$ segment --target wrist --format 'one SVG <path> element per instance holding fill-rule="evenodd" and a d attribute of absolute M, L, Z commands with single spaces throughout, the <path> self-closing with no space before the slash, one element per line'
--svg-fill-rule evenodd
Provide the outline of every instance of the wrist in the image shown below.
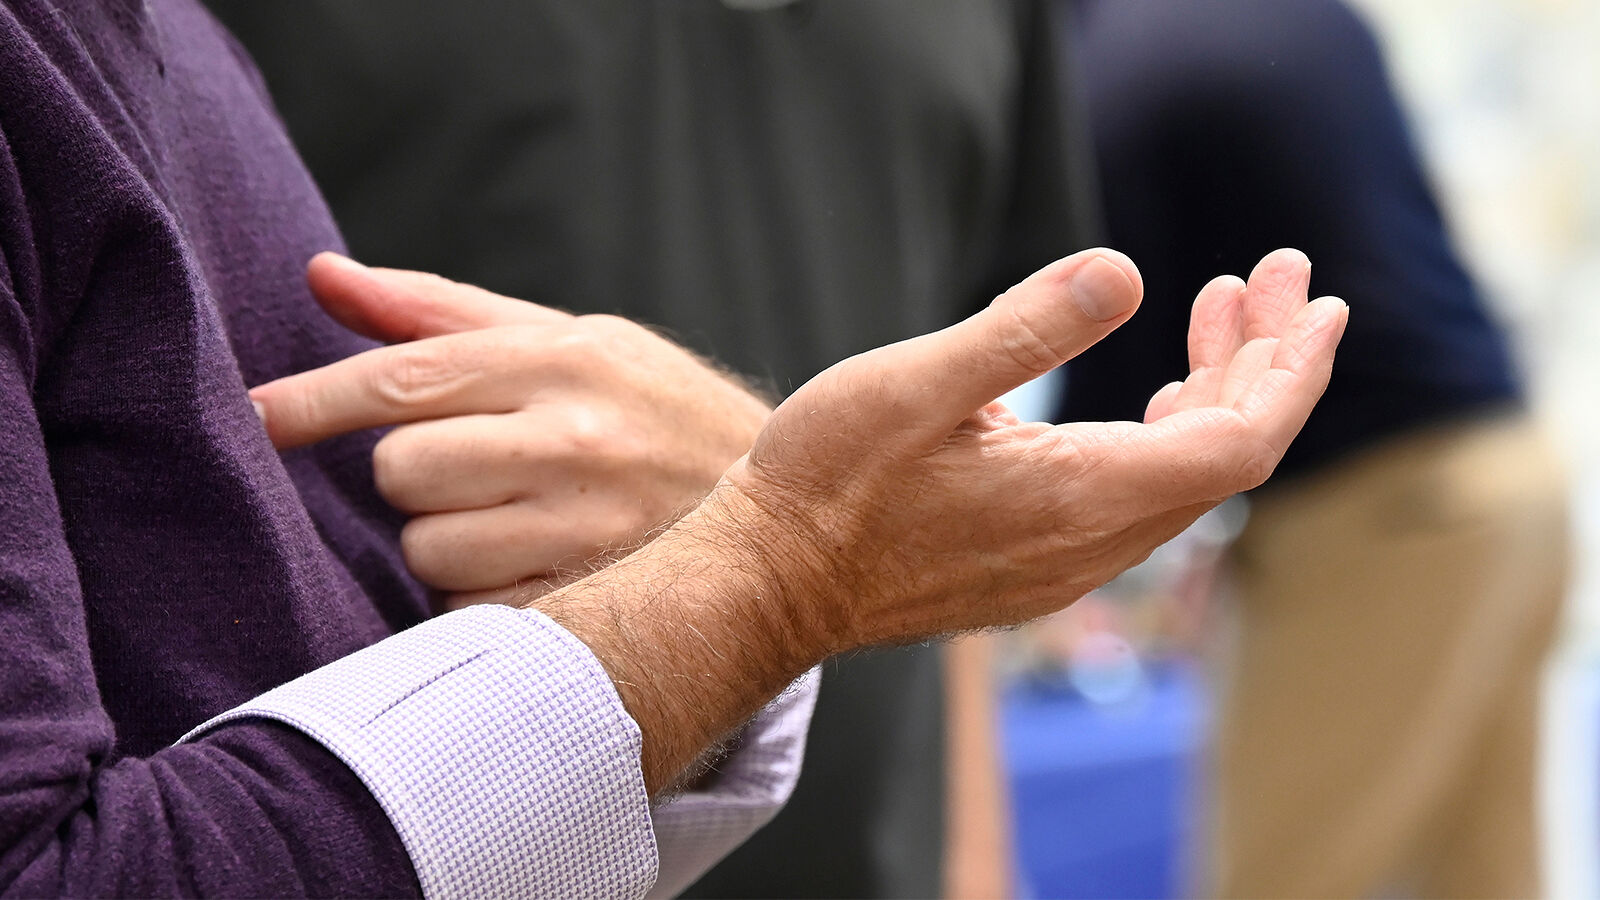
<path fill-rule="evenodd" d="M 844 647 L 838 635 L 844 630 L 830 613 L 829 592 L 821 574 L 824 570 L 811 560 L 816 554 L 811 542 L 798 535 L 794 525 L 744 489 L 725 479 L 703 502 L 665 535 L 681 542 L 686 552 L 706 558 L 720 558 L 745 584 L 737 614 L 746 630 L 764 647 L 774 668 L 790 680 Z"/>
<path fill-rule="evenodd" d="M 531 602 L 584 642 L 607 670 L 627 711 L 637 721 L 644 736 L 643 765 L 647 787 L 654 794 L 675 785 L 683 772 L 826 654 L 803 621 L 789 614 L 781 577 L 760 550 L 767 532 L 760 515 L 720 489 L 708 501 L 634 554 L 584 579 Z"/>

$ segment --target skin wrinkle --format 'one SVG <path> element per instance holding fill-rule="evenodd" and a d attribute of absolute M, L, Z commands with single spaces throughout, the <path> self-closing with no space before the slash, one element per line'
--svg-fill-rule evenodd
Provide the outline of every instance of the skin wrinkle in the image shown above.
<path fill-rule="evenodd" d="M 1008 304 L 1007 311 L 1014 327 L 1007 332 L 1001 347 L 1013 361 L 1026 370 L 1041 376 L 1055 368 L 1064 354 L 1051 347 L 1040 335 L 1031 322 L 1027 321 L 1020 304 Z"/>
<path fill-rule="evenodd" d="M 1194 346 L 1219 363 L 1238 355 L 1245 314 L 1267 323 L 1304 354 L 1275 354 L 1271 368 L 1244 391 L 1236 409 L 1216 408 L 1223 366 L 1197 371 L 1175 398 L 1180 409 L 1154 424 L 1088 423 L 1038 431 L 991 404 L 995 396 L 1064 359 L 1110 330 L 1118 322 L 1088 323 L 1063 293 L 1076 270 L 1108 252 L 1088 251 L 1055 264 L 1007 292 L 993 307 L 957 326 L 848 359 L 805 385 L 769 418 L 746 455 L 725 472 L 722 484 L 672 526 L 634 544 L 612 541 L 590 558 L 588 577 L 526 601 L 550 614 L 596 653 L 644 735 L 643 768 L 652 795 L 668 789 L 705 760 L 705 748 L 729 735 L 796 676 L 823 658 L 856 647 L 920 641 L 929 635 L 1018 622 L 1059 608 L 1143 557 L 1219 499 L 1266 474 L 1326 383 L 1327 368 L 1343 307 L 1325 304 L 1316 322 L 1297 321 L 1284 298 L 1284 270 L 1304 257 L 1284 251 L 1264 259 L 1242 296 L 1197 300 Z M 666 380 L 654 361 L 638 371 L 637 395 L 654 404 Z M 433 347 L 475 353 L 473 344 L 444 334 Z M 594 404 L 610 388 L 598 381 L 575 396 Z M 486 309 L 500 298 L 467 291 L 462 301 Z M 641 331 L 618 320 L 590 324 L 623 335 Z M 701 397 L 677 409 L 680 419 L 706 407 Z M 1128 281 L 1127 310 L 1137 305 L 1137 281 Z M 665 347 L 649 335 L 649 353 Z"/>

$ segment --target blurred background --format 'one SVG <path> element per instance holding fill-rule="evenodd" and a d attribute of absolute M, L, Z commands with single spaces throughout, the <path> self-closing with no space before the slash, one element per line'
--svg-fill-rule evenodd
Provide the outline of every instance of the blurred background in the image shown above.
<path fill-rule="evenodd" d="M 1569 602 L 1543 686 L 1544 720 L 1539 772 L 1545 894 L 1558 897 L 1600 897 L 1597 871 L 1600 752 L 1600 593 L 1600 418 L 1595 415 L 1595 388 L 1600 381 L 1600 97 L 1600 5 L 1585 0 L 1356 0 L 1377 33 L 1457 248 L 1512 339 L 1537 412 L 1555 431 L 1572 479 L 1575 558 Z M 1016 637 L 1020 652 L 1005 674 L 1007 752 L 1016 779 L 1023 872 L 1040 896 L 1181 896 L 1193 891 L 1206 799 L 1205 766 L 1212 712 L 1185 572 L 1233 534 L 1248 511 L 1243 504 L 1174 543 L 1105 591 L 1104 603 L 1079 604 Z M 1043 414 L 1060 390 L 1059 375 L 1017 392 L 1014 403 Z M 1070 758 L 1082 783 L 1057 782 L 1045 796 L 1036 775 Z M 1117 809 L 1109 832 L 1096 810 Z"/>
<path fill-rule="evenodd" d="M 1023 418 L 1137 418 L 1154 388 L 1183 374 L 1183 316 L 1205 277 L 1247 271 L 1261 253 L 1289 243 L 1312 251 L 1312 289 L 1345 295 L 1354 311 L 1334 388 L 1274 483 L 1227 503 L 1137 569 L 1058 615 L 1005 635 L 851 656 L 828 665 L 801 790 L 780 819 L 689 893 L 693 896 L 1039 897 L 1600 895 L 1600 454 L 1600 303 L 1600 5 L 1590 0 L 1355 0 L 1357 14 L 1329 0 L 499 0 L 444 5 L 425 0 L 208 0 L 251 52 L 358 258 L 429 270 L 540 302 L 645 319 L 785 393 L 836 358 L 949 323 L 1050 258 L 1102 241 L 1130 251 L 1146 275 L 1146 309 L 1096 352 L 1009 398 Z"/>

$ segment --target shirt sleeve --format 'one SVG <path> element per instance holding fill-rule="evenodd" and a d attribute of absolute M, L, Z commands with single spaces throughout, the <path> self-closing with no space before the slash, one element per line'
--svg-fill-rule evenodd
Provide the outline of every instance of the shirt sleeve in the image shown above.
<path fill-rule="evenodd" d="M 820 681 L 819 669 L 812 669 L 776 699 L 744 730 L 737 750 L 718 765 L 718 775 L 707 790 L 681 795 L 656 809 L 653 817 L 660 862 L 658 880 L 648 895 L 653 898 L 675 896 L 772 819 L 791 795 L 799 778 L 808 728 Z"/>
<path fill-rule="evenodd" d="M 799 681 L 748 727 L 740 749 L 728 758 L 710 790 L 679 796 L 652 813 L 640 766 L 641 736 L 600 664 L 582 643 L 539 612 L 482 605 L 450 613 L 295 680 L 197 728 L 186 740 L 232 721 L 266 717 L 293 726 L 323 744 L 353 770 L 381 804 L 407 848 L 426 897 L 628 897 L 673 895 L 770 819 L 793 791 L 815 689 L 813 674 Z"/>
<path fill-rule="evenodd" d="M 129 755 L 103 702 L 91 647 L 94 638 L 73 549 L 67 537 L 34 388 L 40 377 L 41 268 L 34 254 L 28 199 L 0 128 L 0 636 L 6 655 L 0 670 L 0 896 L 416 896 L 644 896 L 656 880 L 656 840 L 707 853 L 717 840 L 735 842 L 762 816 L 749 792 L 708 793 L 702 813 L 678 812 L 654 826 L 640 770 L 640 735 L 592 654 L 576 639 L 538 614 L 488 607 L 440 618 L 304 676 L 211 724 L 204 733 L 154 753 Z M 775 809 L 793 777 L 769 779 L 766 800 Z"/>
<path fill-rule="evenodd" d="M 661 868 L 681 873 L 730 849 L 779 806 L 792 786 L 807 703 L 791 698 L 751 728 L 749 763 L 741 753 L 717 789 L 676 803 L 654 824 L 640 769 L 640 736 L 595 658 L 578 640 L 537 613 L 486 607 L 441 617 L 300 678 L 215 722 L 190 740 L 142 757 L 118 753 L 116 731 L 99 693 L 77 564 L 66 536 L 31 387 L 36 367 L 30 321 L 13 293 L 12 254 L 0 254 L 0 629 L 7 657 L 0 669 L 0 894 L 23 896 L 409 896 L 645 896 L 657 879 L 657 841 L 669 849 Z M 0 208 L 24 208 L 12 201 L 15 180 L 0 177 Z"/>

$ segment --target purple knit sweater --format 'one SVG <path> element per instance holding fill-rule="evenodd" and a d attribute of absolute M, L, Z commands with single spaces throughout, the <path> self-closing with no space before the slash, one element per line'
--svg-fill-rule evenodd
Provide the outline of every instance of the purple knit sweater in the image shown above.
<path fill-rule="evenodd" d="M 255 418 L 244 387 L 346 356 L 368 345 L 322 316 L 303 285 L 303 265 L 315 251 L 340 247 L 338 235 L 241 50 L 190 0 L 0 0 L 0 641 L 0 890 L 21 895 L 177 895 L 416 894 L 415 875 L 391 825 L 359 781 L 321 746 L 287 728 L 264 722 L 226 725 L 193 744 L 169 746 L 188 729 L 257 694 L 423 619 L 425 599 L 396 556 L 398 521 L 370 488 L 370 434 L 340 439 L 280 460 Z"/>

